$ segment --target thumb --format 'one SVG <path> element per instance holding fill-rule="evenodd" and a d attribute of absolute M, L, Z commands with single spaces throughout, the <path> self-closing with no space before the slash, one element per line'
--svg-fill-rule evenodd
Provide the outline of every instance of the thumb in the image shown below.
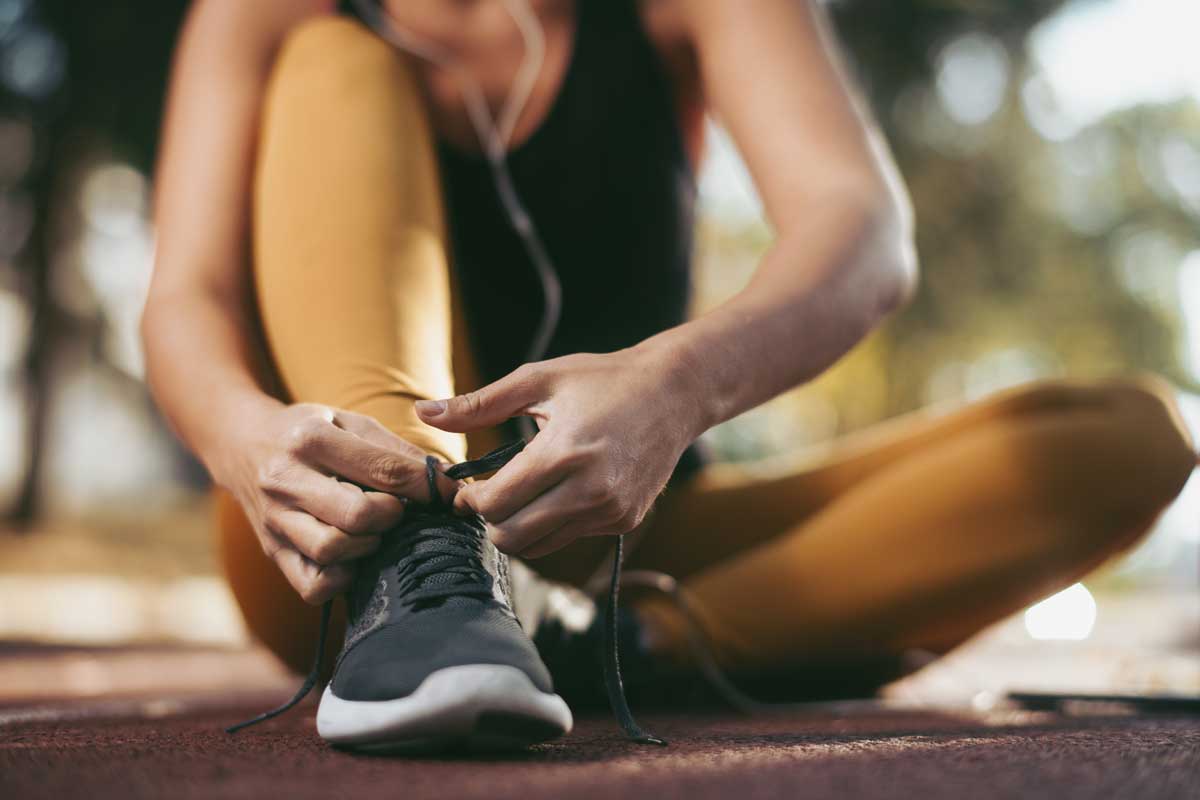
<path fill-rule="evenodd" d="M 443 400 L 420 400 L 415 405 L 415 409 L 421 420 L 432 426 L 451 432 L 468 432 L 497 425 L 512 417 L 517 416 L 530 405 L 543 399 L 542 382 L 525 366 L 497 381 L 475 391 Z"/>

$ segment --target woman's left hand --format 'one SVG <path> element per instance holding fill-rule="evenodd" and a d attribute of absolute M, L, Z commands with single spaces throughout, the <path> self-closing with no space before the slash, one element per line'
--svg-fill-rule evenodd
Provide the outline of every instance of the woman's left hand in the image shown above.
<path fill-rule="evenodd" d="M 625 534 L 639 525 L 669 478 L 683 450 L 701 433 L 702 405 L 693 380 L 684 365 L 663 351 L 643 346 L 607 354 L 577 354 L 525 365 L 480 390 L 446 400 L 418 402 L 417 413 L 424 422 L 447 431 L 467 432 L 496 425 L 514 416 L 533 416 L 540 430 L 532 442 L 490 479 L 471 483 L 457 493 L 455 506 L 475 510 L 490 524 L 492 541 L 503 552 L 533 559 L 550 553 L 583 536 Z"/>

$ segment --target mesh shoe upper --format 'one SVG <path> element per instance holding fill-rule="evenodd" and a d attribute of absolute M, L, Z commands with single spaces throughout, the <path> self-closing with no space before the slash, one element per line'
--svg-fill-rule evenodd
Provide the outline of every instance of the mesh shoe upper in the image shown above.
<path fill-rule="evenodd" d="M 386 536 L 384 545 L 372 557 L 360 562 L 349 600 L 349 622 L 344 646 L 332 679 L 332 690 L 341 699 L 371 701 L 393 699 L 411 694 L 428 675 L 443 668 L 471 664 L 500 664 L 519 668 L 541 692 L 553 692 L 550 674 L 512 611 L 506 558 L 489 542 L 479 518 L 460 518 L 448 511 L 412 505 L 408 508 L 404 523 Z"/>

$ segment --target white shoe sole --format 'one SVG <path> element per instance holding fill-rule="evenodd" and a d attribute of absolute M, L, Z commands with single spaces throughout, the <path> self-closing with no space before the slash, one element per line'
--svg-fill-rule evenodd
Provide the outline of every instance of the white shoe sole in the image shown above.
<path fill-rule="evenodd" d="M 367 750 L 423 750 L 453 748 L 476 750 L 514 749 L 560 736 L 570 731 L 574 722 L 569 708 L 559 695 L 538 690 L 523 671 L 511 666 L 482 664 L 448 667 L 430 674 L 410 696 L 384 701 L 357 701 L 341 699 L 332 692 L 332 685 L 326 687 L 316 716 L 319 736 L 334 745 Z"/>

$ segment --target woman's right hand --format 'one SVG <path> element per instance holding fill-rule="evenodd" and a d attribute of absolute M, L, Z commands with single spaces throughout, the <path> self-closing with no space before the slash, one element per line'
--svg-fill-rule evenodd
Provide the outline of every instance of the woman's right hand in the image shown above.
<path fill-rule="evenodd" d="M 253 527 L 263 549 L 306 603 L 320 604 L 348 586 L 353 574 L 352 561 L 373 552 L 380 545 L 381 535 L 400 522 L 407 499 L 429 502 L 424 451 L 397 436 L 371 417 L 315 404 L 304 403 L 271 408 L 238 421 L 222 448 L 227 452 L 216 480 L 235 495 Z M 442 475 L 438 478 L 441 496 L 449 502 L 460 484 Z"/>

